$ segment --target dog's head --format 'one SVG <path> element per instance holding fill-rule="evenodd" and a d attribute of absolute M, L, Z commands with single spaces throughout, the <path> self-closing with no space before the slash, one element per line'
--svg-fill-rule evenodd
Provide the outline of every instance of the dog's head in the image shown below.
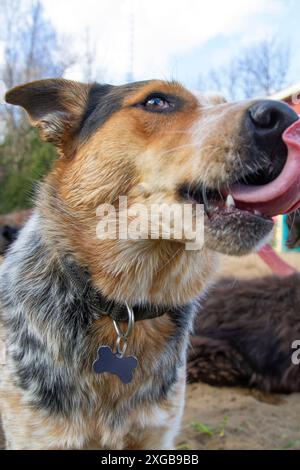
<path fill-rule="evenodd" d="M 261 100 L 226 103 L 222 98 L 190 92 L 178 83 L 154 80 L 118 86 L 95 84 L 83 84 L 62 79 L 52 79 L 33 82 L 10 90 L 6 96 L 7 102 L 24 107 L 34 125 L 38 127 L 43 139 L 52 142 L 58 147 L 60 156 L 48 180 L 60 204 L 64 204 L 64 213 L 73 214 L 77 222 L 73 224 L 74 230 L 80 226 L 80 231 L 72 242 L 79 243 L 88 257 L 93 245 L 94 254 L 102 248 L 102 258 L 110 250 L 95 244 L 96 210 L 103 203 L 117 204 L 119 195 L 128 196 L 128 206 L 140 202 L 147 207 L 157 203 L 184 204 L 191 202 L 205 204 L 205 246 L 211 250 L 232 254 L 243 254 L 258 247 L 273 229 L 272 216 L 289 210 L 299 202 L 299 157 L 299 125 L 285 139 L 289 146 L 289 153 L 282 136 L 285 130 L 298 120 L 296 113 L 285 104 L 267 100 Z M 114 243 L 114 256 L 106 264 L 108 269 L 112 259 L 122 258 L 120 243 Z M 149 249 L 150 240 L 146 248 L 144 243 L 139 245 L 144 252 Z M 137 259 L 136 253 L 131 252 L 132 259 Z M 120 263 L 116 273 L 124 266 Z"/>
<path fill-rule="evenodd" d="M 268 234 L 272 228 L 271 216 L 288 210 L 296 202 L 292 187 L 289 197 L 280 187 L 280 177 L 287 158 L 287 149 L 282 139 L 282 134 L 298 117 L 287 105 L 273 101 L 247 101 L 231 104 L 218 97 L 191 93 L 178 83 L 154 80 L 119 86 L 94 84 L 90 85 L 58 79 L 33 82 L 16 88 L 6 93 L 7 102 L 23 106 L 30 116 L 32 123 L 40 129 L 42 138 L 57 145 L 62 157 L 55 170 L 59 174 L 58 191 L 68 206 L 76 210 L 93 211 L 103 202 L 115 203 L 119 195 L 126 195 L 130 201 L 151 204 L 162 202 L 171 204 L 192 201 L 204 204 L 207 216 L 206 239 L 208 247 L 218 251 L 235 254 L 242 254 L 256 247 Z M 277 191 L 273 180 L 278 180 Z"/>

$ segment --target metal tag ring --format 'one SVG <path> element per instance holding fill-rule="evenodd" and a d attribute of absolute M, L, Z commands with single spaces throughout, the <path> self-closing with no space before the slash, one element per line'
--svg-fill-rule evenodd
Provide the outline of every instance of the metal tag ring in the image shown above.
<path fill-rule="evenodd" d="M 134 313 L 132 308 L 125 302 L 128 314 L 128 326 L 126 332 L 124 332 L 121 330 L 117 321 L 113 320 L 113 325 L 114 323 L 115 330 L 118 336 L 118 338 L 128 338 L 131 334 L 133 330 L 134 326 Z"/>
<path fill-rule="evenodd" d="M 118 355 L 121 357 L 123 357 L 126 351 L 127 347 L 127 339 L 125 337 L 119 336 L 118 337 L 116 343 L 116 347 Z M 121 343 L 122 339 L 124 342 L 122 347 Z"/>

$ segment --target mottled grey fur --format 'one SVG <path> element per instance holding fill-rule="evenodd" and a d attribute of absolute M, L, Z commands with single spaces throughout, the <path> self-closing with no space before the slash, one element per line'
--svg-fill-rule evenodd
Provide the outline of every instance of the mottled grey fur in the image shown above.
<path fill-rule="evenodd" d="M 24 391 L 27 403 L 53 414 L 69 416 L 83 409 L 92 415 L 96 400 L 98 404 L 102 396 L 95 396 L 90 390 L 85 378 L 87 370 L 92 370 L 92 360 L 96 358 L 96 349 L 91 351 L 90 340 L 90 331 L 92 323 L 100 317 L 99 311 L 89 298 L 89 290 L 81 291 L 63 269 L 63 255 L 54 252 L 43 236 L 41 229 L 42 220 L 36 211 L 22 231 L 16 243 L 12 245 L 8 255 L 0 269 L 0 292 L 2 319 L 6 329 L 7 358 L 16 382 Z M 116 426 L 127 417 L 131 410 L 145 403 L 151 404 L 166 397 L 171 387 L 176 381 L 178 367 L 184 363 L 187 343 L 187 338 L 194 314 L 194 305 L 176 309 L 170 314 L 176 326 L 176 333 L 165 346 L 165 350 L 155 363 L 143 364 L 144 358 L 139 356 L 140 367 L 145 369 L 145 386 L 120 408 L 116 402 L 113 410 L 106 409 L 108 425 L 112 427 Z M 102 376 L 95 376 L 95 380 L 103 381 Z"/>

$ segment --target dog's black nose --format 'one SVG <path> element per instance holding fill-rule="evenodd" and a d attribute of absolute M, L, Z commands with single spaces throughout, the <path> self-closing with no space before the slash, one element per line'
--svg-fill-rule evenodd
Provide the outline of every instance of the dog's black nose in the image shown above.
<path fill-rule="evenodd" d="M 287 156 L 287 148 L 282 138 L 284 131 L 300 118 L 295 111 L 285 103 L 271 100 L 257 100 L 247 109 L 245 123 L 245 139 L 248 148 L 245 150 L 248 157 L 250 166 L 253 164 L 254 173 L 246 177 L 248 184 L 262 185 L 274 180 L 281 172 L 285 164 Z"/>
<path fill-rule="evenodd" d="M 298 119 L 298 116 L 294 110 L 285 103 L 269 100 L 256 101 L 257 102 L 249 108 L 249 115 L 253 125 L 253 130 L 257 143 L 259 143 L 263 150 L 267 151 L 270 144 L 278 142 L 285 130 Z"/>

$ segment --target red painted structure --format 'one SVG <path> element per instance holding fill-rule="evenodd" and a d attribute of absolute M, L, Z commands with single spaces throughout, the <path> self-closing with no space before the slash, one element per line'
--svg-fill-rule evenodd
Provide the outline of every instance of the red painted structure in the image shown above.
<path fill-rule="evenodd" d="M 298 101 L 299 102 L 294 104 L 291 99 L 287 99 L 285 100 L 289 105 L 294 108 L 296 112 L 300 115 L 300 93 L 299 91 Z"/>
<path fill-rule="evenodd" d="M 279 92 L 275 94 L 270 98 L 284 101 L 288 104 L 300 115 L 300 83 L 293 85 L 286 89 Z"/>

